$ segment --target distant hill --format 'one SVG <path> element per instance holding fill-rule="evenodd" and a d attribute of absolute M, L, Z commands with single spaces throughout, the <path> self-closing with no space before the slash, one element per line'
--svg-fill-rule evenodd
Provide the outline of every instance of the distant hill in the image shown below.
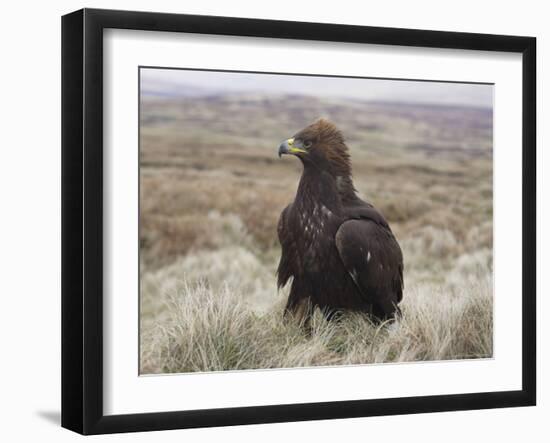
<path fill-rule="evenodd" d="M 406 149 L 432 156 L 462 154 L 492 156 L 493 118 L 491 109 L 462 106 L 385 102 L 370 102 L 352 99 L 321 98 L 298 94 L 225 93 L 181 85 L 176 86 L 149 82 L 142 87 L 141 124 L 171 131 L 183 131 L 189 136 L 193 134 L 202 139 L 222 138 L 226 140 L 233 138 L 242 142 L 268 144 L 285 136 L 290 135 L 320 117 L 331 119 L 345 134 L 349 142 L 360 149 L 365 148 L 372 152 L 395 152 Z"/>
<path fill-rule="evenodd" d="M 155 79 L 146 76 L 142 76 L 141 79 L 140 91 L 142 96 L 155 97 L 180 98 L 187 97 L 202 97 L 210 95 L 215 95 L 222 92 L 222 90 L 217 91 L 209 88 L 201 88 L 194 85 L 190 85 Z"/>

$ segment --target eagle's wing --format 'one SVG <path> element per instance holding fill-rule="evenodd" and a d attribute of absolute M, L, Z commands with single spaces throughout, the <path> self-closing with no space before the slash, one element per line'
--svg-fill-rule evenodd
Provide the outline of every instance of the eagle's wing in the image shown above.
<path fill-rule="evenodd" d="M 401 249 L 383 217 L 373 208 L 364 208 L 372 210 L 375 217 L 371 218 L 364 217 L 347 220 L 341 224 L 335 236 L 336 246 L 345 267 L 367 303 L 371 304 L 385 317 L 391 317 L 397 309 L 397 304 L 402 300 L 403 280 L 403 262 Z"/>
<path fill-rule="evenodd" d="M 288 226 L 288 216 L 291 210 L 293 203 L 291 203 L 283 210 L 279 218 L 277 229 L 278 237 L 281 247 L 281 256 L 277 271 L 277 284 L 279 288 L 283 287 L 292 276 L 295 265 L 294 261 L 298 258 L 296 253 L 296 249 L 291 229 Z"/>

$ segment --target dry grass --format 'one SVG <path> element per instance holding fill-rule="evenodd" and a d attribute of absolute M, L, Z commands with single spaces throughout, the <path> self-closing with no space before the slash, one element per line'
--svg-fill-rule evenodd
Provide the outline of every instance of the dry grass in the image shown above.
<path fill-rule="evenodd" d="M 253 255 L 241 248 L 232 248 L 189 259 L 184 259 L 167 269 L 146 276 L 143 291 L 143 308 L 160 307 L 161 311 L 156 313 L 157 322 L 142 323 L 142 373 L 166 373 L 308 366 L 473 358 L 490 357 L 492 353 L 492 290 L 489 270 L 476 266 L 481 276 L 458 286 L 451 281 L 444 285 L 412 283 L 404 298 L 402 320 L 392 325 L 373 325 L 365 315 L 349 314 L 338 322 L 327 322 L 318 311 L 313 322 L 313 332 L 309 335 L 294 321 L 282 321 L 281 313 L 286 294 L 277 294 L 272 276 Z M 153 300 L 158 293 L 155 283 L 162 287 L 163 303 Z M 205 272 L 204 266 L 211 262 L 212 268 Z M 186 281 L 187 276 L 196 283 Z M 460 268 L 459 275 L 467 268 Z"/>
<path fill-rule="evenodd" d="M 352 103 L 322 102 L 312 98 L 292 99 L 292 109 L 287 109 L 289 101 L 275 98 L 256 102 L 240 102 L 237 96 L 207 101 L 202 99 L 142 101 L 141 148 L 140 242 L 141 264 L 141 372 L 146 373 L 198 371 L 485 357 L 492 356 L 492 141 L 490 113 L 477 110 Z M 275 269 L 280 252 L 276 236 L 276 224 L 281 210 L 293 199 L 301 170 L 297 160 L 275 158 L 278 142 L 318 116 L 328 116 L 345 131 L 351 149 L 355 183 L 361 195 L 379 208 L 390 222 L 403 248 L 405 263 L 405 290 L 402 319 L 395 327 L 378 329 L 361 315 L 349 315 L 335 325 L 316 318 L 314 333 L 308 338 L 297 325 L 281 321 L 285 292 L 278 294 L 275 285 Z"/>

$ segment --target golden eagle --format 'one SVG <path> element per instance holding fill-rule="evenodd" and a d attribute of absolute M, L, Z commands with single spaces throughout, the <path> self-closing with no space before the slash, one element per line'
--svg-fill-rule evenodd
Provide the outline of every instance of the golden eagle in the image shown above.
<path fill-rule="evenodd" d="M 315 307 L 319 307 L 328 319 L 345 309 L 369 313 L 376 320 L 393 319 L 399 312 L 398 303 L 402 300 L 403 280 L 403 259 L 401 249 L 386 220 L 373 206 L 358 197 L 352 180 L 350 156 L 342 134 L 330 121 L 320 119 L 280 144 L 279 157 L 283 154 L 291 154 L 299 158 L 304 166 L 295 198 L 282 212 L 278 224 L 278 234 L 282 252 L 277 272 L 279 289 L 291 279 L 291 288 L 285 312 L 295 315 L 301 321 L 308 322 Z"/>

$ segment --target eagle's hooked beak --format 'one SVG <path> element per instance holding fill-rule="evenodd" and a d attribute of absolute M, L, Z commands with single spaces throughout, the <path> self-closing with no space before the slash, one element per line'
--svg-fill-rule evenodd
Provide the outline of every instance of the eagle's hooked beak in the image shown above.
<path fill-rule="evenodd" d="M 279 158 L 284 154 L 293 154 L 295 155 L 299 153 L 307 153 L 306 149 L 303 149 L 300 143 L 296 142 L 294 138 L 290 138 L 282 142 L 279 147 L 278 154 Z"/>

